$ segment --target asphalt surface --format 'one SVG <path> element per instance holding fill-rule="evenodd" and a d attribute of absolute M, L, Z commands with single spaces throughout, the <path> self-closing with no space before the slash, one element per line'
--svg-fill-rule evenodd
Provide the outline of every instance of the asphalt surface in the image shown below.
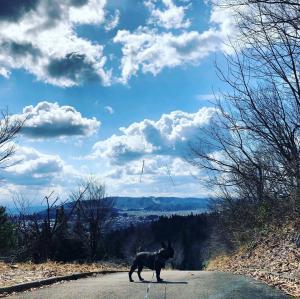
<path fill-rule="evenodd" d="M 67 282 L 20 294 L 9 296 L 10 299 L 58 299 L 62 298 L 67 299 L 80 299 L 101 299 L 106 298 L 112 299 L 116 298 L 145 299 L 176 299 L 180 298 L 184 299 L 191 298 L 216 299 L 263 299 L 280 298 L 285 299 L 290 297 L 285 295 L 279 291 L 266 285 L 245 277 L 226 273 L 198 271 L 162 271 L 161 277 L 165 279 L 163 283 L 152 283 L 147 297 L 145 297 L 148 286 L 152 276 L 152 272 L 142 272 L 142 276 L 149 281 L 141 282 L 138 281 L 136 273 L 133 274 L 134 283 L 128 282 L 128 273 L 120 273 L 110 274 Z"/>

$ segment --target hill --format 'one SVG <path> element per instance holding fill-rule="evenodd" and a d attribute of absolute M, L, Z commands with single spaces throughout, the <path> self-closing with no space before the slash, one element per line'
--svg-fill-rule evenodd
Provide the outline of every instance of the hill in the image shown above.
<path fill-rule="evenodd" d="M 203 198 L 188 198 L 166 197 L 108 197 L 115 201 L 114 208 L 115 214 L 125 214 L 134 216 L 151 215 L 183 214 L 198 213 L 196 214 L 207 212 L 208 210 L 210 200 Z M 66 212 L 72 208 L 73 203 L 71 202 L 64 204 L 64 208 Z M 44 207 L 44 209 L 36 214 L 43 216 L 46 211 Z M 55 207 L 50 212 L 51 217 L 55 217 Z"/>
<path fill-rule="evenodd" d="M 166 197 L 115 197 L 115 209 L 122 211 L 173 211 L 173 212 L 190 210 L 191 211 L 204 210 L 208 209 L 209 200 L 202 198 L 188 198 Z"/>

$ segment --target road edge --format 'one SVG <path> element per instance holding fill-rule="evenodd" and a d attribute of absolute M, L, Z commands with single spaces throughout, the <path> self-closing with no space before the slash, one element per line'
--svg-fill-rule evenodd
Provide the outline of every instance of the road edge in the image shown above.
<path fill-rule="evenodd" d="M 71 275 L 53 277 L 41 280 L 24 283 L 11 286 L 7 287 L 0 287 L 0 298 L 8 295 L 12 293 L 17 293 L 32 289 L 33 288 L 37 288 L 43 286 L 50 285 L 58 282 L 65 281 L 75 280 L 88 277 L 99 274 L 104 274 L 102 275 L 109 274 L 123 272 L 128 272 L 125 270 L 102 270 L 100 271 L 87 272 L 79 273 L 75 273 Z"/>

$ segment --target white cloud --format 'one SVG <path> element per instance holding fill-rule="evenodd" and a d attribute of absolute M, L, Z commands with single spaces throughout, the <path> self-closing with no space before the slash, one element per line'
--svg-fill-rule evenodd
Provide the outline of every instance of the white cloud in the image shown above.
<path fill-rule="evenodd" d="M 139 70 L 145 73 L 151 73 L 155 76 L 165 68 L 172 68 L 186 64 L 192 64 L 196 65 L 200 63 L 203 58 L 219 49 L 223 41 L 222 37 L 218 31 L 210 30 L 200 34 L 196 31 L 185 32 L 178 35 L 171 33 L 158 33 L 157 31 L 144 28 L 139 28 L 136 32 L 132 33 L 126 30 L 119 30 L 114 40 L 115 43 L 120 43 L 123 45 L 122 50 L 123 56 L 121 62 L 121 68 L 122 72 L 121 77 L 122 82 L 127 82 L 131 76 L 136 75 Z"/>
<path fill-rule="evenodd" d="M 43 185 L 50 184 L 53 179 L 58 177 L 63 171 L 65 165 L 63 161 L 60 157 L 56 155 L 52 155 L 44 154 L 40 152 L 33 148 L 29 147 L 20 146 L 16 145 L 16 153 L 13 157 L 14 165 L 11 166 L 2 171 L 3 175 L 4 181 L 18 185 Z"/>
<path fill-rule="evenodd" d="M 108 192 L 115 194 L 126 196 L 175 196 L 184 197 L 188 196 L 203 197 L 212 196 L 216 190 L 208 189 L 196 179 L 192 176 L 199 177 L 204 175 L 200 170 L 192 166 L 181 158 L 166 156 L 158 156 L 155 155 L 144 158 L 144 170 L 141 178 L 142 159 L 130 162 L 124 165 L 115 165 L 112 170 L 105 174 L 104 179 L 107 184 Z"/>
<path fill-rule="evenodd" d="M 190 176 L 192 172 L 199 173 L 199 170 L 194 168 L 192 169 L 190 164 L 178 157 L 155 155 L 151 155 L 153 156 L 148 156 L 144 159 L 139 159 L 123 165 L 116 165 L 113 170 L 109 171 L 106 175 L 108 177 L 119 178 L 123 177 L 123 179 L 127 177 L 131 180 L 132 178 L 129 176 L 136 176 L 139 180 L 142 169 L 142 161 L 144 160 L 144 166 L 142 178 L 144 182 L 150 180 L 155 176 L 166 177 L 169 181 L 169 175 L 173 176 Z"/>
<path fill-rule="evenodd" d="M 217 31 L 218 31 L 221 36 L 222 36 L 223 42 L 221 45 L 220 50 L 224 51 L 225 52 L 231 52 L 232 50 L 230 46 L 228 45 L 228 41 L 234 42 L 234 41 L 237 37 L 236 19 L 238 14 L 234 9 L 226 8 L 217 5 L 213 5 L 212 7 L 210 19 L 211 24 L 216 26 L 218 27 L 213 29 Z"/>
<path fill-rule="evenodd" d="M 195 31 L 188 31 L 192 21 L 186 17 L 187 10 L 190 5 L 184 1 L 185 5 L 176 5 L 174 0 L 148 0 L 144 2 L 150 11 L 150 17 L 146 27 L 141 27 L 131 32 L 127 30 L 119 30 L 113 40 L 114 44 L 120 43 L 122 47 L 122 56 L 116 58 L 120 60 L 121 76 L 117 76 L 109 66 L 108 57 L 112 57 L 112 53 L 104 54 L 105 46 L 95 42 L 79 36 L 76 30 L 78 25 L 86 24 L 101 26 L 108 31 L 114 29 L 119 24 L 120 12 L 117 8 L 112 16 L 106 8 L 107 0 L 28 0 L 27 2 L 23 1 L 7 1 L 8 8 L 0 13 L 0 75 L 8 77 L 12 69 L 23 69 L 32 74 L 39 80 L 51 84 L 63 87 L 67 87 L 79 85 L 89 81 L 96 81 L 106 86 L 118 82 L 127 83 L 131 76 L 136 75 L 139 71 L 156 75 L 165 68 L 172 68 L 184 65 L 197 65 L 209 54 L 216 51 L 225 51 L 230 49 L 224 45 L 224 41 L 234 30 L 232 14 L 228 11 L 212 5 L 210 29 L 203 32 Z"/>
<path fill-rule="evenodd" d="M 108 112 L 110 114 L 114 114 L 114 109 L 110 106 L 105 106 L 104 108 L 106 112 Z"/>
<path fill-rule="evenodd" d="M 108 20 L 105 26 L 105 30 L 108 31 L 110 31 L 114 29 L 118 26 L 120 18 L 120 11 L 118 10 L 116 10 L 114 14 L 111 18 L 112 19 Z"/>
<path fill-rule="evenodd" d="M 74 107 L 68 106 L 61 106 L 57 103 L 51 103 L 46 101 L 42 101 L 35 106 L 30 105 L 24 108 L 22 115 L 14 115 L 13 117 L 22 119 L 27 118 L 23 127 L 21 133 L 32 138 L 45 138 L 71 136 L 89 136 L 95 133 L 99 128 L 102 123 L 95 118 L 88 119 L 82 116 Z"/>
<path fill-rule="evenodd" d="M 66 197 L 72 189 L 76 188 L 76 183 L 90 173 L 94 173 L 96 177 L 106 182 L 108 195 L 116 195 L 143 196 L 147 195 L 168 196 L 186 196 L 188 191 L 189 196 L 208 196 L 213 194 L 214 190 L 208 190 L 191 176 L 206 176 L 200 170 L 192 166 L 184 160 L 184 156 L 189 150 L 189 143 L 194 141 L 201 133 L 201 128 L 205 128 L 217 111 L 212 108 L 202 108 L 198 112 L 192 113 L 177 111 L 162 115 L 160 119 L 156 121 L 146 119 L 140 122 L 134 123 L 125 128 L 120 128 L 120 136 L 114 135 L 107 139 L 96 143 L 90 156 L 86 158 L 84 164 L 77 165 L 85 160 L 74 160 L 77 166 L 68 164 L 59 155 L 46 154 L 32 148 L 18 146 L 13 160 L 18 163 L 2 171 L 3 185 L 6 189 L 21 191 L 31 195 L 33 191 L 39 194 L 46 194 L 53 189 L 58 190 L 60 196 Z M 141 182 L 140 177 L 143 159 L 145 163 Z M 0 202 L 5 194 L 0 187 Z"/>
<path fill-rule="evenodd" d="M 207 125 L 216 111 L 214 108 L 209 108 L 205 107 L 194 113 L 188 113 L 180 111 L 175 111 L 168 114 L 163 114 L 161 118 L 157 121 L 150 120 L 146 119 L 141 122 L 132 124 L 126 128 L 120 128 L 122 135 L 113 135 L 109 138 L 105 140 L 97 142 L 93 147 L 93 152 L 90 158 L 95 158 L 99 157 L 109 160 L 111 163 L 122 164 L 139 159 L 143 156 L 158 155 L 181 157 L 186 153 L 188 145 L 199 133 L 199 129 Z"/>
<path fill-rule="evenodd" d="M 72 3 L 76 2 L 80 4 L 78 5 L 71 5 L 69 9 L 70 19 L 71 23 L 88 24 L 101 24 L 104 22 L 105 18 L 105 6 L 107 1 L 105 0 L 74 0 L 70 2 Z"/>
<path fill-rule="evenodd" d="M 120 128 L 122 134 L 118 136 L 114 135 L 106 140 L 100 141 L 94 145 L 92 154 L 87 158 L 97 160 L 102 169 L 104 164 L 106 169 L 102 173 L 102 179 L 106 182 L 109 194 L 124 196 L 175 196 L 184 197 L 189 196 L 204 197 L 215 196 L 216 190 L 212 188 L 208 189 L 204 181 L 198 178 L 204 179 L 208 174 L 184 160 L 190 152 L 189 144 L 194 142 L 201 134 L 201 130 L 207 126 L 217 111 L 213 108 L 203 108 L 195 113 L 188 113 L 180 111 L 176 111 L 162 115 L 158 121 L 148 120 L 132 124 L 126 128 Z M 142 177 L 141 175 L 143 163 L 144 164 Z"/>
<path fill-rule="evenodd" d="M 163 0 L 159 1 L 155 0 L 146 0 L 144 3 L 149 10 L 151 15 L 150 20 L 149 18 L 148 23 L 157 25 L 167 29 L 174 29 L 187 28 L 191 25 L 191 21 L 188 19 L 186 19 L 185 12 L 189 6 L 176 6 L 172 0 Z M 158 4 L 162 4 L 165 8 L 163 9 L 158 8 Z"/>
<path fill-rule="evenodd" d="M 6 68 L 2 67 L 0 67 L 0 76 L 2 76 L 6 78 L 7 80 L 9 78 L 10 74 L 10 73 Z"/>
<path fill-rule="evenodd" d="M 132 32 L 125 30 L 119 30 L 113 41 L 122 44 L 121 74 L 120 81 L 126 84 L 131 77 L 139 72 L 157 74 L 165 68 L 172 68 L 184 65 L 199 65 L 203 59 L 213 52 L 220 51 L 229 51 L 230 49 L 225 43 L 229 37 L 233 37 L 235 31 L 234 26 L 234 20 L 230 10 L 212 6 L 210 21 L 211 25 L 209 29 L 203 32 L 195 31 L 183 31 L 179 33 L 167 32 L 161 32 L 156 29 L 151 29 L 148 27 L 140 27 L 136 30 Z"/>
<path fill-rule="evenodd" d="M 41 204 L 41 200 L 44 196 L 49 194 L 53 191 L 62 199 L 66 199 L 80 181 L 87 174 L 80 168 L 76 168 L 73 166 L 66 163 L 59 155 L 53 154 L 46 154 L 32 147 L 15 145 L 16 152 L 11 161 L 13 165 L 5 169 L 0 170 L 1 179 L 0 190 L 0 205 L 3 204 L 12 206 L 12 198 L 15 193 L 21 193 L 34 204 Z"/>
<path fill-rule="evenodd" d="M 213 108 L 205 107 L 194 113 L 189 113 L 181 111 L 174 111 L 168 114 L 162 115 L 160 119 L 156 121 L 147 119 L 140 122 L 133 123 L 125 128 L 120 128 L 121 135 L 114 135 L 107 139 L 96 143 L 91 154 L 85 159 L 92 160 L 94 164 L 98 163 L 101 170 L 101 178 L 106 182 L 108 193 L 113 195 L 134 196 L 187 196 L 187 189 L 189 196 L 205 197 L 214 195 L 217 190 L 207 189 L 206 184 L 194 178 L 206 177 L 207 174 L 185 161 L 185 158 L 190 152 L 189 144 L 197 140 L 202 133 L 202 129 L 208 125 L 217 111 Z M 143 161 L 144 161 L 143 174 L 141 178 Z"/>
<path fill-rule="evenodd" d="M 7 75 L 11 69 L 17 69 L 21 68 L 35 75 L 39 80 L 59 86 L 66 87 L 80 84 L 86 81 L 95 80 L 101 82 L 105 85 L 109 84 L 111 79 L 111 75 L 110 71 L 105 69 L 106 58 L 103 53 L 103 46 L 79 37 L 76 32 L 75 27 L 79 24 L 104 24 L 105 20 L 105 10 L 106 0 L 55 0 L 51 1 L 31 0 L 32 8 L 29 7 L 29 3 L 25 5 L 22 1 L 9 3 L 12 5 L 11 9 L 6 9 L 11 13 L 6 15 L 0 15 L 0 64 L 1 74 Z"/>

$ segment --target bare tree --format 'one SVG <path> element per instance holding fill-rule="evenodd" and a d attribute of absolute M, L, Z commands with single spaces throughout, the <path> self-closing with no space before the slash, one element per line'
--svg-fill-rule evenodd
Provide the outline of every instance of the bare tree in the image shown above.
<path fill-rule="evenodd" d="M 259 1 L 243 0 L 233 2 L 239 41 L 231 41 L 232 54 L 226 56 L 228 66 L 226 71 L 217 67 L 219 76 L 229 85 L 230 91 L 226 94 L 222 94 L 222 98 L 216 101 L 217 113 L 210 126 L 203 131 L 205 136 L 191 146 L 192 157 L 190 162 L 204 169 L 210 174 L 211 182 L 214 186 L 218 186 L 223 199 L 220 207 L 230 215 L 229 220 L 235 222 L 236 230 L 244 230 L 243 223 L 259 223 L 259 216 L 262 224 L 272 218 L 277 206 L 288 208 L 291 212 L 300 213 L 300 63 L 300 49 L 299 30 L 300 10 L 295 7 L 300 5 L 299 1 Z M 219 1 L 229 10 L 230 0 Z"/>
<path fill-rule="evenodd" d="M 253 136 L 255 140 L 259 140 L 273 152 L 272 156 L 280 167 L 280 172 L 275 175 L 283 174 L 291 186 L 291 191 L 295 193 L 295 200 L 300 202 L 300 145 L 299 140 L 300 118 L 300 42 L 299 38 L 300 2 L 296 1 L 259 1 L 253 1 L 247 2 L 248 8 L 245 12 L 240 12 L 237 25 L 240 33 L 239 38 L 244 45 L 241 45 L 242 50 L 236 53 L 235 57 L 228 57 L 228 61 L 230 72 L 229 74 L 220 73 L 222 77 L 233 89 L 234 93 L 228 97 L 232 105 L 238 109 L 239 119 L 243 124 L 242 129 L 246 130 Z"/>
<path fill-rule="evenodd" d="M 212 2 L 222 8 L 228 8 L 235 11 L 236 15 L 241 22 L 246 19 L 255 14 L 255 16 L 260 15 L 264 17 L 263 19 L 264 25 L 273 26 L 277 27 L 282 26 L 287 27 L 287 25 L 292 27 L 295 30 L 299 30 L 300 26 L 299 18 L 300 10 L 300 0 L 213 0 Z M 251 20 L 252 24 L 258 23 L 257 18 Z M 294 35 L 288 35 L 291 36 L 296 36 Z"/>
<path fill-rule="evenodd" d="M 35 262 L 40 262 L 54 257 L 55 241 L 63 236 L 68 237 L 64 235 L 67 226 L 80 204 L 80 202 L 83 198 L 84 194 L 87 190 L 87 186 L 79 191 L 76 196 L 72 195 L 72 202 L 69 209 L 65 210 L 65 205 L 68 201 L 59 201 L 59 197 L 52 191 L 49 195 L 45 196 L 42 201 L 46 206 L 45 210 L 37 214 L 28 214 L 26 198 L 19 194 L 13 198 L 19 213 L 15 220 L 19 237 L 19 258 L 25 258 L 32 257 Z"/>
<path fill-rule="evenodd" d="M 15 151 L 15 147 L 12 142 L 15 138 L 19 132 L 22 127 L 25 120 L 16 119 L 10 116 L 7 111 L 3 110 L 0 113 L 0 169 L 3 169 L 11 165 L 12 160 L 11 159 Z M 12 235 L 12 231 L 7 230 L 8 225 L 8 221 L 4 220 L 6 216 L 4 217 L 5 213 L 5 209 L 0 206 L 0 212 L 2 212 L 2 221 L 0 221 L 0 230 L 2 235 L 0 240 L 3 244 L 7 243 L 7 244 L 11 241 Z"/>
<path fill-rule="evenodd" d="M 18 251 L 21 252 L 25 250 L 25 248 L 29 248 L 30 236 L 30 231 L 28 228 L 28 222 L 32 219 L 30 211 L 31 201 L 21 193 L 15 192 L 17 193 L 14 193 L 12 198 L 17 214 L 14 218 L 14 223 L 17 229 L 19 240 L 19 245 Z"/>
<path fill-rule="evenodd" d="M 80 207 L 83 218 L 84 221 L 87 225 L 90 253 L 91 259 L 94 260 L 99 256 L 98 252 L 102 235 L 106 225 L 110 222 L 110 218 L 114 204 L 114 199 L 106 197 L 105 190 L 105 185 L 97 182 L 94 178 L 89 178 L 83 185 L 86 191 L 83 197 L 80 201 Z"/>
<path fill-rule="evenodd" d="M 12 142 L 20 131 L 26 119 L 15 118 L 11 117 L 8 113 L 8 111 L 2 110 L 0 113 L 0 166 L 1 168 L 5 168 L 9 166 L 13 155 L 15 152 L 15 147 L 13 143 Z"/>

